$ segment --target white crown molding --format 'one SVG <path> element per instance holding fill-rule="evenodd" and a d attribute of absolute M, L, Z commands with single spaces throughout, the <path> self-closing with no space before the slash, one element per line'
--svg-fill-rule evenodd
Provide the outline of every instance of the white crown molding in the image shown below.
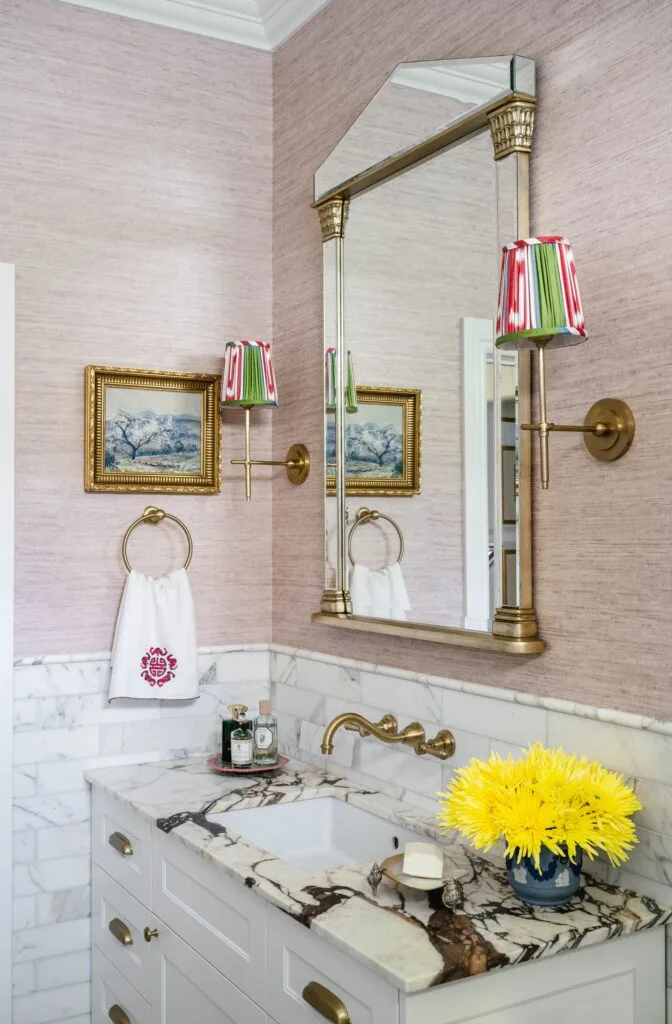
<path fill-rule="evenodd" d="M 61 0 L 75 5 L 110 13 L 270 51 L 275 49 L 327 4 L 329 0 L 116 0 Z"/>
<path fill-rule="evenodd" d="M 462 102 L 479 104 L 489 101 L 499 91 L 505 91 L 508 87 L 508 67 L 496 63 L 490 64 L 464 63 L 464 67 L 459 67 L 460 62 L 452 62 L 452 67 L 438 65 L 430 66 L 422 64 L 412 65 L 403 65 L 392 74 L 394 84 L 447 96 Z"/>

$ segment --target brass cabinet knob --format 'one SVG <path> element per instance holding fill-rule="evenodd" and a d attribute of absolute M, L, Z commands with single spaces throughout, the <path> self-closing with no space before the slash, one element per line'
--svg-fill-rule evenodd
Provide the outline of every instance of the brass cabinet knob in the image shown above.
<path fill-rule="evenodd" d="M 109 1010 L 108 1013 L 109 1018 L 112 1024 L 132 1024 L 131 1020 L 122 1008 L 118 1004 L 114 1004 Z"/>
<path fill-rule="evenodd" d="M 123 856 L 129 856 L 133 855 L 133 848 L 129 839 L 123 834 L 117 831 L 111 833 L 108 839 L 108 842 L 110 846 Z"/>
<path fill-rule="evenodd" d="M 109 921 L 108 928 L 113 937 L 122 945 L 132 945 L 133 943 L 132 933 L 126 924 L 120 919 L 115 917 Z"/>
<path fill-rule="evenodd" d="M 144 928 L 144 938 L 147 943 L 151 942 L 152 938 L 158 937 L 159 933 L 158 929 L 150 929 L 148 926 Z"/>
<path fill-rule="evenodd" d="M 302 995 L 305 1002 L 332 1024 L 352 1024 L 347 1008 L 340 998 L 318 982 L 312 981 L 304 989 Z"/>

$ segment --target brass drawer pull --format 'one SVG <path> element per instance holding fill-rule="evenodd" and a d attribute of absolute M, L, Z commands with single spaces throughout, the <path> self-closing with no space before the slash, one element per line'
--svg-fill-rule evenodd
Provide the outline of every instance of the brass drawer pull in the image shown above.
<path fill-rule="evenodd" d="M 312 980 L 304 989 L 302 994 L 304 1001 L 326 1019 L 334 1024 L 352 1024 L 347 1008 L 340 998 L 319 983 Z"/>
<path fill-rule="evenodd" d="M 144 928 L 144 938 L 147 943 L 151 942 L 152 938 L 158 937 L 159 933 L 158 929 L 150 929 L 148 926 Z"/>
<path fill-rule="evenodd" d="M 133 940 L 132 935 L 130 930 L 126 924 L 118 918 L 111 919 L 108 926 L 109 931 L 120 944 L 125 945 L 133 945 Z"/>
<path fill-rule="evenodd" d="M 119 832 L 116 831 L 111 833 L 108 840 L 110 846 L 123 856 L 129 856 L 133 855 L 133 848 L 131 842 L 126 836 Z"/>
<path fill-rule="evenodd" d="M 114 1004 L 109 1010 L 108 1015 L 113 1024 L 132 1024 L 131 1020 L 121 1007 L 118 1004 Z"/>

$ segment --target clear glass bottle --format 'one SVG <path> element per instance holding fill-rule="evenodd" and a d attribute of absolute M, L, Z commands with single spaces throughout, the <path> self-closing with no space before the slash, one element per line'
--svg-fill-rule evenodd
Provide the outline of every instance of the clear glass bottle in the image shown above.
<path fill-rule="evenodd" d="M 232 767 L 244 768 L 251 767 L 253 762 L 253 731 L 252 722 L 241 713 L 238 718 L 237 727 L 231 732 L 231 763 Z"/>
<path fill-rule="evenodd" d="M 278 738 L 277 719 L 271 714 L 271 704 L 269 700 L 260 700 L 259 705 L 259 714 L 254 721 L 254 749 L 253 754 L 254 764 L 261 767 L 276 764 L 278 760 Z"/>

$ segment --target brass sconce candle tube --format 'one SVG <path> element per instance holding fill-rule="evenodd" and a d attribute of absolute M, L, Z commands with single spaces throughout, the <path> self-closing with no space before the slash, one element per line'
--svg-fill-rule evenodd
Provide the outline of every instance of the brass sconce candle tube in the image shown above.
<path fill-rule="evenodd" d="M 250 412 L 251 406 L 243 406 L 245 413 L 245 459 L 231 459 L 231 465 L 242 465 L 245 469 L 245 490 L 246 502 L 251 502 L 251 467 L 255 465 L 274 466 L 284 466 L 287 471 L 287 477 L 292 484 L 300 485 L 307 479 L 310 469 L 310 455 L 307 448 L 301 444 L 292 445 L 285 460 L 251 459 L 250 423 Z"/>

